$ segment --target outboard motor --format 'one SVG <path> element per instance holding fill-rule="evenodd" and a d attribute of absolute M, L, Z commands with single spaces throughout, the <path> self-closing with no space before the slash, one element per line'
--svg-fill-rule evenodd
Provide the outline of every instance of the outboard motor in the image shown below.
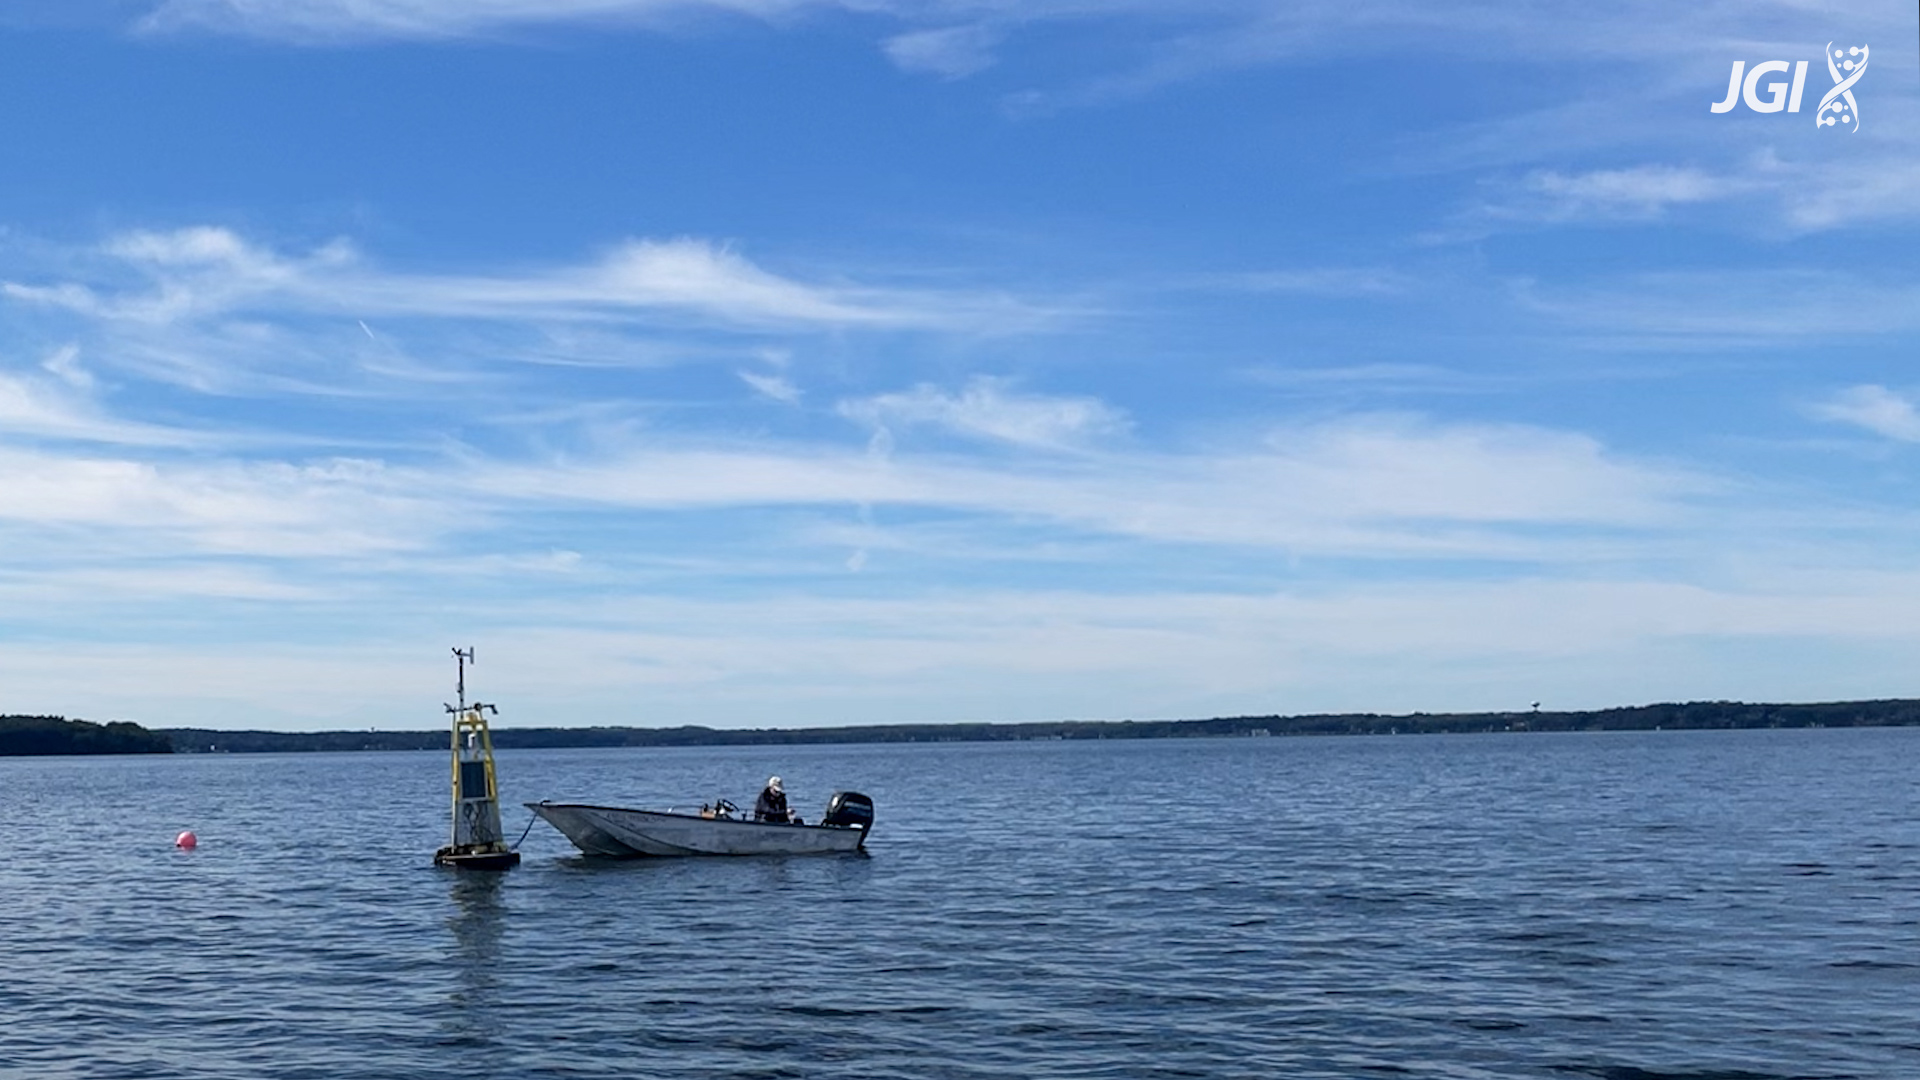
<path fill-rule="evenodd" d="M 874 817 L 873 801 L 863 794 L 856 792 L 836 792 L 831 796 L 822 820 L 822 825 L 857 828 L 865 833 L 871 830 Z M 860 841 L 863 848 L 865 835 Z"/>

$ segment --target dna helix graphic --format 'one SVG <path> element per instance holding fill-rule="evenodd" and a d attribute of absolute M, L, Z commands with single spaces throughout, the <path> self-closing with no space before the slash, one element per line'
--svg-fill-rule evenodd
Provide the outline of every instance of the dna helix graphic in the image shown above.
<path fill-rule="evenodd" d="M 1869 47 L 1862 45 L 1843 50 L 1837 49 L 1829 41 L 1826 52 L 1826 61 L 1830 74 L 1836 85 L 1825 93 L 1815 117 L 1817 126 L 1822 127 L 1851 123 L 1856 134 L 1859 129 L 1859 110 L 1852 89 L 1867 69 Z"/>

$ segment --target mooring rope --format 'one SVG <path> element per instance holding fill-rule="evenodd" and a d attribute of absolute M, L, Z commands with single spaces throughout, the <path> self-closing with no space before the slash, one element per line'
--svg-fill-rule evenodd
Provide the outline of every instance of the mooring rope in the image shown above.
<path fill-rule="evenodd" d="M 523 832 L 522 837 L 513 844 L 509 849 L 516 851 L 526 838 L 534 824 L 538 819 L 537 815 L 530 814 L 529 822 L 527 827 Z"/>

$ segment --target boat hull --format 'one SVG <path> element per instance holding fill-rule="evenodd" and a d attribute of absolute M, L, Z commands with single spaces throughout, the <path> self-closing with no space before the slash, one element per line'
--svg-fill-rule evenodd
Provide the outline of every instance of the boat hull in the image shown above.
<path fill-rule="evenodd" d="M 867 833 L 861 828 L 814 825 L 781 825 L 734 819 L 590 805 L 542 802 L 525 804 L 535 814 L 552 825 L 586 854 L 616 858 L 706 855 L 779 855 L 849 853 L 861 850 Z"/>

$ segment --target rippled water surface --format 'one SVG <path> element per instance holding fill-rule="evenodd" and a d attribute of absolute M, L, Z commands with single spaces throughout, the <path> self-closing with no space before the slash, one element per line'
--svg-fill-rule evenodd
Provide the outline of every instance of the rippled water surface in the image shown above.
<path fill-rule="evenodd" d="M 444 755 L 402 754 L 0 760 L 0 1077 L 1557 1077 L 1608 1080 L 1920 1077 L 1920 729 L 502 752 L 507 797 L 686 806 L 724 794 L 744 804 L 769 772 L 780 772 L 797 807 L 814 814 L 835 787 L 867 791 L 880 815 L 868 856 L 607 862 L 581 858 L 544 823 L 526 836 L 523 867 L 502 875 L 436 870 L 429 862 L 446 829 Z M 198 852 L 171 849 L 182 828 L 199 832 Z M 505 815 L 514 837 L 530 818 L 515 801 Z"/>

